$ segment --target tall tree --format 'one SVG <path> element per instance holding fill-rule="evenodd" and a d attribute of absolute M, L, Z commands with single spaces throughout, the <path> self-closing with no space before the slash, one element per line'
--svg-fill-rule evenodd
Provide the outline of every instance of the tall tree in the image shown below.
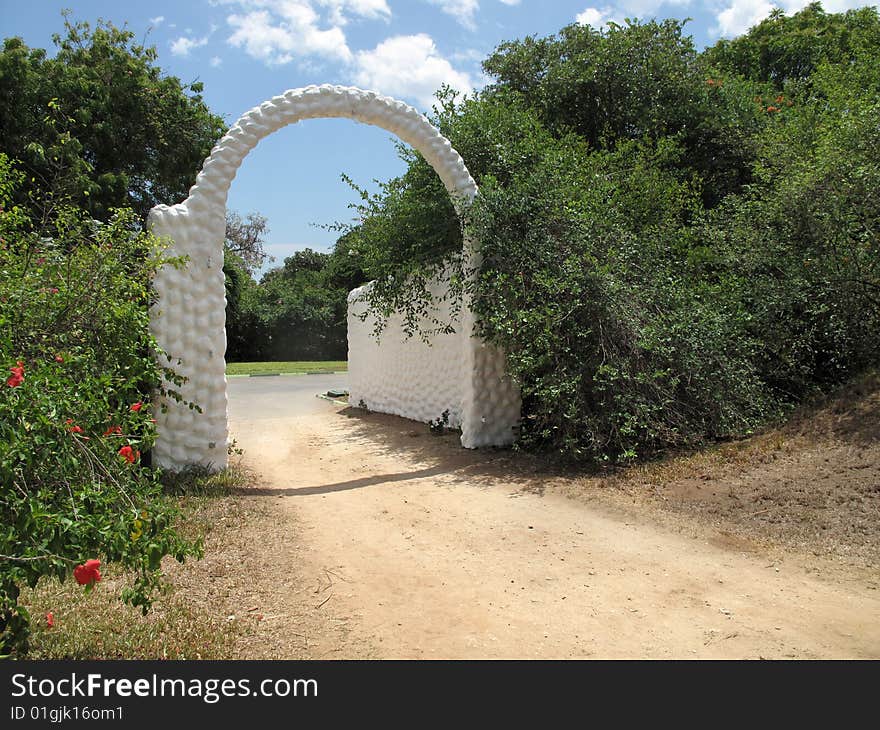
<path fill-rule="evenodd" d="M 769 16 L 745 34 L 731 40 L 721 40 L 706 51 L 707 59 L 720 68 L 753 80 L 772 83 L 779 91 L 788 83 L 806 81 L 822 62 L 837 64 L 851 63 L 859 52 L 866 47 L 875 47 L 880 39 L 880 19 L 873 8 L 867 7 L 842 13 L 826 13 L 819 2 L 814 2 L 799 12 L 788 16 L 780 9 L 774 9 Z"/>
<path fill-rule="evenodd" d="M 269 231 L 267 218 L 256 211 L 248 214 L 246 219 L 242 219 L 241 215 L 234 211 L 227 211 L 226 216 L 225 248 L 227 252 L 239 258 L 250 275 L 254 275 L 266 262 L 274 259 L 265 252 L 265 237 Z"/>
<path fill-rule="evenodd" d="M 699 180 L 704 202 L 711 207 L 749 182 L 753 151 L 754 114 L 739 100 L 751 98 L 748 89 L 729 89 L 730 81 L 717 79 L 697 52 L 691 37 L 683 34 L 685 22 L 669 19 L 659 22 L 614 24 L 602 31 L 578 24 L 568 25 L 552 36 L 540 39 L 530 38 L 503 43 L 483 62 L 483 69 L 496 80 L 487 93 L 516 92 L 557 138 L 573 131 L 595 149 L 613 149 L 618 143 L 644 139 L 657 140 L 674 137 L 686 152 L 687 165 Z"/>
<path fill-rule="evenodd" d="M 58 53 L 50 58 L 44 49 L 30 49 L 20 37 L 7 38 L 0 53 L 0 151 L 21 162 L 27 172 L 28 185 L 19 193 L 20 202 L 33 202 L 51 193 L 61 195 L 96 218 L 105 219 L 113 207 L 132 207 L 143 219 L 153 205 L 181 201 L 193 183 L 199 167 L 225 129 L 224 120 L 210 112 L 201 97 L 202 86 L 199 82 L 186 83 L 166 74 L 156 65 L 157 49 L 135 43 L 133 32 L 101 21 L 94 29 L 88 23 L 74 22 L 65 14 L 65 34 L 52 36 Z"/>

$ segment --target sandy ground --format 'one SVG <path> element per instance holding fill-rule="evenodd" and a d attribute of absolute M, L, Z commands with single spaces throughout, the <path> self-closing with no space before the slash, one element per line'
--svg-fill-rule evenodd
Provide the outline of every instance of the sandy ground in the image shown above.
<path fill-rule="evenodd" d="M 775 504 L 755 499 L 784 478 L 797 481 L 797 453 L 784 446 L 754 454 L 728 478 L 707 462 L 704 475 L 676 473 L 674 479 L 645 472 L 623 483 L 553 474 L 537 462 L 503 451 L 463 451 L 453 435 L 431 436 L 426 426 L 323 402 L 311 412 L 290 417 L 233 420 L 231 426 L 256 485 L 242 492 L 239 507 L 250 514 L 245 527 L 221 553 L 209 551 L 199 570 L 225 584 L 214 592 L 245 625 L 235 658 L 840 658 L 880 656 L 880 592 L 873 539 L 824 542 L 791 530 L 773 534 Z M 877 528 L 877 442 L 871 440 L 851 458 L 871 461 L 864 498 L 858 506 L 872 530 Z M 752 521 L 739 525 L 729 506 L 745 500 Z M 829 551 L 850 543 L 858 561 Z M 718 499 L 740 488 L 743 497 Z M 768 530 L 751 528 L 765 519 Z"/>

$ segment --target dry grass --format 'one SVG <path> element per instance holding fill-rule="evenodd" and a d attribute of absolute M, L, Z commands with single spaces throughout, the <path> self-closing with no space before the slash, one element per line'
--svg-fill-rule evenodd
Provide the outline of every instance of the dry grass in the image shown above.
<path fill-rule="evenodd" d="M 651 505 L 711 528 L 731 539 L 792 550 L 804 555 L 871 570 L 880 565 L 880 376 L 875 371 L 856 379 L 831 394 L 799 408 L 784 424 L 747 439 L 630 468 L 604 479 L 582 479 L 584 497 L 609 487 L 644 506 Z"/>
<path fill-rule="evenodd" d="M 74 582 L 45 578 L 32 590 L 23 590 L 22 601 L 32 615 L 32 630 L 30 659 L 229 659 L 236 642 L 247 629 L 247 623 L 230 619 L 223 611 L 212 610 L 209 596 L 194 597 L 191 575 L 199 563 L 191 560 L 182 565 L 167 557 L 163 566 L 168 585 L 146 617 L 138 610 L 122 603 L 119 593 L 129 582 L 128 576 L 111 565 L 102 570 L 103 578 L 89 594 Z M 178 528 L 186 537 L 204 539 L 208 556 L 237 534 L 248 517 L 248 510 L 241 509 L 241 499 L 230 492 L 248 482 L 249 476 L 237 467 L 215 476 L 196 472 L 172 478 L 169 484 L 184 515 Z M 46 613 L 52 611 L 55 627 L 47 627 Z"/>
<path fill-rule="evenodd" d="M 730 475 L 731 471 L 773 461 L 783 452 L 799 451 L 829 441 L 846 441 L 873 442 L 880 439 L 880 374 L 872 371 L 850 382 L 833 392 L 801 406 L 784 423 L 749 438 L 709 447 L 694 453 L 677 455 L 629 468 L 621 472 L 620 479 L 656 486 L 681 479 L 704 479 Z"/>

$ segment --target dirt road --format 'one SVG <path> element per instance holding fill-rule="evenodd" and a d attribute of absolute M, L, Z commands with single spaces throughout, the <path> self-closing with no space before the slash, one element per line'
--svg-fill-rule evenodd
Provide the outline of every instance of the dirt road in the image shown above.
<path fill-rule="evenodd" d="M 726 540 L 710 525 L 691 530 L 660 523 L 654 516 L 602 499 L 590 503 L 562 496 L 573 488 L 570 479 L 537 477 L 506 452 L 466 452 L 457 447 L 454 435 L 433 437 L 423 425 L 325 403 L 313 412 L 281 418 L 233 418 L 232 429 L 259 481 L 244 499 L 259 501 L 264 514 L 241 539 L 252 562 L 240 602 L 258 608 L 260 620 L 238 649 L 239 657 L 389 658 L 762 657 L 880 657 L 880 592 L 871 578 L 815 573 L 802 563 L 743 540 Z"/>

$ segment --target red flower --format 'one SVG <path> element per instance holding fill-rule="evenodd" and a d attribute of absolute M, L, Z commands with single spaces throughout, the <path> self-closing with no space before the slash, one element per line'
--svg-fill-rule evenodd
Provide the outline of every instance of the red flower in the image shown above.
<path fill-rule="evenodd" d="M 55 358 L 54 358 L 57 363 L 63 363 L 64 361 L 62 356 L 60 355 L 56 355 Z"/>
<path fill-rule="evenodd" d="M 53 287 L 49 289 L 50 293 L 54 294 L 58 294 L 59 293 L 59 289 L 55 287 Z"/>
<path fill-rule="evenodd" d="M 766 108 L 767 113 L 773 113 L 778 111 L 780 110 L 776 107 L 771 105 Z"/>
<path fill-rule="evenodd" d="M 126 445 L 121 447 L 118 451 L 119 455 L 123 457 L 128 463 L 134 463 L 140 456 L 140 451 L 136 451 L 132 449 L 130 445 Z"/>
<path fill-rule="evenodd" d="M 54 627 L 54 617 L 52 612 L 47 612 L 46 615 L 46 621 L 47 627 L 51 629 L 52 628 Z"/>
<path fill-rule="evenodd" d="M 143 405 L 141 402 L 138 402 L 131 405 L 130 410 L 134 412 L 138 412 L 142 409 Z"/>
<path fill-rule="evenodd" d="M 69 432 L 74 433 L 83 433 L 83 430 L 81 426 L 77 425 L 74 425 L 69 428 L 68 429 Z"/>
<path fill-rule="evenodd" d="M 121 427 L 117 425 L 109 427 L 102 435 L 106 437 L 114 434 L 121 435 L 122 431 Z"/>
<path fill-rule="evenodd" d="M 22 361 L 17 361 L 16 367 L 9 368 L 13 375 L 9 377 L 6 382 L 9 387 L 17 387 L 24 381 L 24 366 Z"/>
<path fill-rule="evenodd" d="M 101 580 L 99 568 L 101 564 L 99 560 L 91 559 L 84 564 L 78 565 L 73 572 L 76 582 L 81 585 L 90 585 Z"/>

